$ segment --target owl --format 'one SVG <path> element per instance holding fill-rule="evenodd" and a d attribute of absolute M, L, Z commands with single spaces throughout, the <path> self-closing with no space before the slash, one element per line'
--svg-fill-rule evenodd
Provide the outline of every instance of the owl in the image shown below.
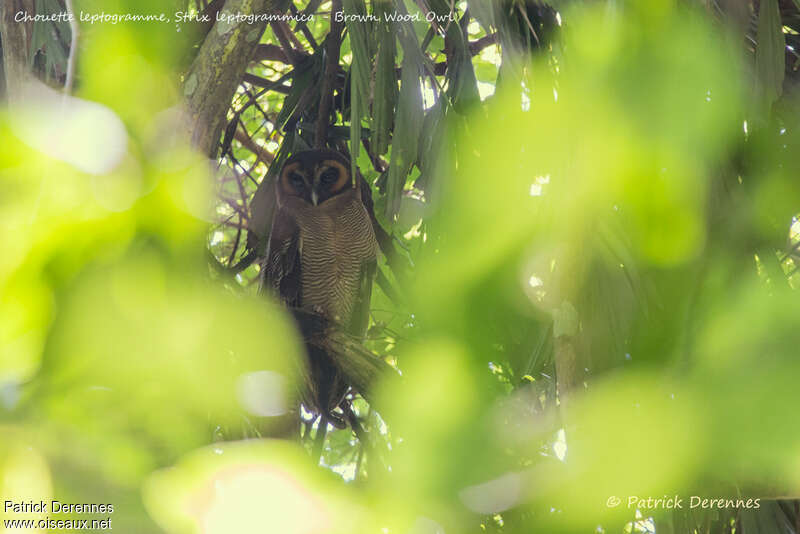
<path fill-rule="evenodd" d="M 350 161 L 340 153 L 328 150 L 313 150 L 296 153 L 286 160 L 275 184 L 277 204 L 273 219 L 262 276 L 262 288 L 268 288 L 284 302 L 287 307 L 312 312 L 359 338 L 364 335 L 368 322 L 372 282 L 375 274 L 378 246 L 372 224 L 372 201 L 368 184 L 359 176 L 359 180 L 352 180 Z M 348 388 L 328 355 L 317 347 L 309 346 L 309 369 L 305 402 L 310 408 L 327 415 L 340 403 Z"/>

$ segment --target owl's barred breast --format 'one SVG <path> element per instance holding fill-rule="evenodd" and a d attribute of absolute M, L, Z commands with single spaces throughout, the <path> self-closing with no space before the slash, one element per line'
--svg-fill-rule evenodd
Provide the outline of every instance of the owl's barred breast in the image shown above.
<path fill-rule="evenodd" d="M 355 189 L 334 197 L 319 206 L 304 205 L 295 215 L 300 231 L 300 251 L 303 307 L 319 312 L 328 317 L 342 323 L 348 323 L 360 291 L 360 275 L 363 264 L 376 260 L 378 246 L 369 216 Z"/>

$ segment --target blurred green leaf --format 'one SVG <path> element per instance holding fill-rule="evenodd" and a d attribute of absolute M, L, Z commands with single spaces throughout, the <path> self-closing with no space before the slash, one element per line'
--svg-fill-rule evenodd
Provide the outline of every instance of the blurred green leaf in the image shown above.
<path fill-rule="evenodd" d="M 318 471 L 310 468 L 303 453 L 295 446 L 285 442 L 264 440 L 217 445 L 196 451 L 184 458 L 175 467 L 152 474 L 143 488 L 144 499 L 150 512 L 168 533 L 200 532 L 215 533 L 258 531 L 289 533 L 323 532 L 342 533 L 357 531 L 364 522 L 364 511 L 350 502 L 349 492 Z"/>
<path fill-rule="evenodd" d="M 316 16 L 287 26 L 297 61 L 288 62 L 272 27 L 247 72 L 269 83 L 248 77 L 235 92 L 226 121 L 237 115 L 253 144 L 228 134 L 231 156 L 211 163 L 193 152 L 182 135 L 180 58 L 202 52 L 195 31 L 177 33 L 174 25 L 82 24 L 76 96 L 28 94 L 30 102 L 0 116 L 0 226 L 5 234 L 0 269 L 0 484 L 5 495 L 119 503 L 114 522 L 119 531 L 434 532 L 711 531 L 788 531 L 797 513 L 766 498 L 800 494 L 797 425 L 797 298 L 783 272 L 796 272 L 797 214 L 797 101 L 782 95 L 784 45 L 797 40 L 793 6 L 763 0 L 756 32 L 756 74 L 771 94 L 771 115 L 746 113 L 748 49 L 722 27 L 731 5 L 697 6 L 665 0 L 602 4 L 515 2 L 346 3 L 345 13 L 378 15 L 379 21 L 348 21 L 335 81 L 327 146 L 346 147 L 370 184 L 379 221 L 387 214 L 407 268 L 379 262 L 384 277 L 372 298 L 370 327 L 362 357 L 397 367 L 403 377 L 376 392 L 380 402 L 371 407 L 359 394 L 348 400 L 361 426 L 328 431 L 319 467 L 307 457 L 319 423 L 301 410 L 301 444 L 258 439 L 282 431 L 298 395 L 293 378 L 304 357 L 289 315 L 268 298 L 254 297 L 274 204 L 274 178 L 288 155 L 312 146 L 329 4 L 316 1 L 296 7 Z M 639 506 L 607 507 L 609 496 L 675 494 L 764 495 L 763 510 L 700 510 L 669 514 Z M 142 13 L 165 10 L 161 0 L 86 0 L 81 10 Z M 37 23 L 34 46 L 49 71 L 57 57 Z M 409 9 L 410 20 L 386 23 L 381 15 Z M 431 25 L 425 14 L 451 15 L 457 19 Z M 110 151 L 112 124 L 126 141 Z M 224 269 L 241 259 L 253 262 L 235 274 Z M 370 139 L 370 155 L 360 151 L 361 139 Z"/>
<path fill-rule="evenodd" d="M 784 67 L 785 63 L 785 42 L 779 7 L 777 0 L 762 0 L 760 4 L 758 19 L 756 54 L 756 71 L 760 88 L 761 106 L 768 111 L 772 104 L 783 92 L 783 84 L 785 73 Z"/>

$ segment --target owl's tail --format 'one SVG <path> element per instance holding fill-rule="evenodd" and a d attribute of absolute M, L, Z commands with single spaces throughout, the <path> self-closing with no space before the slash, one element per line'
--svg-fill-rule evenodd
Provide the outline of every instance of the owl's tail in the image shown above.
<path fill-rule="evenodd" d="M 335 424 L 342 420 L 330 413 L 339 406 L 349 388 L 355 390 L 379 411 L 378 400 L 374 394 L 375 387 L 378 383 L 399 378 L 397 371 L 378 356 L 366 348 L 361 341 L 321 315 L 305 310 L 295 309 L 293 312 L 306 346 L 308 357 L 307 370 L 304 374 L 305 391 L 302 396 L 308 407 L 328 416 L 332 416 L 329 421 Z"/>

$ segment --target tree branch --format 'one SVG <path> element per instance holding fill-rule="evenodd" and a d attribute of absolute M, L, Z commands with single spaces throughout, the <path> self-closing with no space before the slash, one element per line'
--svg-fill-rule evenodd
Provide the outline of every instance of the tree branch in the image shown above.
<path fill-rule="evenodd" d="M 304 21 L 298 20 L 295 26 L 295 31 L 299 30 L 302 32 L 306 39 L 313 48 L 316 49 L 318 45 L 313 35 Z M 292 14 L 296 17 L 298 17 L 299 13 L 297 9 L 293 3 L 290 3 L 290 10 Z"/>
<path fill-rule="evenodd" d="M 279 21 L 271 21 L 270 25 L 284 52 L 287 58 L 292 65 L 295 66 L 301 61 L 297 51 L 292 44 L 292 41 L 290 37 L 291 31 L 286 24 Z"/>
<path fill-rule="evenodd" d="M 270 61 L 278 61 L 284 63 L 289 63 L 289 59 L 283 49 L 279 46 L 272 44 L 260 44 L 257 46 L 252 60 L 258 62 L 267 60 Z"/>
<path fill-rule="evenodd" d="M 274 161 L 274 155 L 272 154 L 263 147 L 257 144 L 243 128 L 237 128 L 234 138 L 242 144 L 246 148 L 254 153 L 258 160 L 262 161 L 267 166 Z"/>
<path fill-rule="evenodd" d="M 228 108 L 237 87 L 244 77 L 247 67 L 265 27 L 265 23 L 252 25 L 242 22 L 223 31 L 209 31 L 185 78 L 183 89 L 188 112 L 187 123 L 193 145 L 203 153 L 213 157 L 224 125 Z M 273 0 L 227 0 L 226 9 L 247 15 L 267 12 Z"/>
<path fill-rule="evenodd" d="M 242 78 L 244 82 L 250 83 L 251 85 L 264 88 L 285 94 L 289 94 L 290 88 L 285 86 L 279 81 L 274 82 L 249 73 L 245 73 Z"/>
<path fill-rule="evenodd" d="M 6 84 L 6 95 L 9 101 L 13 101 L 22 95 L 25 83 L 30 75 L 28 65 L 27 54 L 32 36 L 33 24 L 25 22 L 18 22 L 14 20 L 15 13 L 22 11 L 34 15 L 35 11 L 34 0 L 3 0 L 0 4 L 0 38 L 2 42 L 3 68 Z"/>
<path fill-rule="evenodd" d="M 469 43 L 468 47 L 471 55 L 474 56 L 480 53 L 481 51 L 490 46 L 497 43 L 497 33 L 493 33 L 477 40 Z M 444 62 L 435 63 L 433 66 L 433 73 L 437 76 L 441 76 L 445 74 L 447 69 L 448 64 L 445 60 Z M 401 74 L 401 70 L 398 66 L 396 70 L 398 78 Z"/>
<path fill-rule="evenodd" d="M 332 16 L 330 30 L 325 40 L 326 54 L 325 69 L 320 92 L 320 101 L 315 129 L 315 146 L 323 149 L 326 145 L 328 124 L 333 100 L 333 89 L 338 65 L 343 23 Z M 342 0 L 332 0 L 332 13 L 342 11 Z"/>

